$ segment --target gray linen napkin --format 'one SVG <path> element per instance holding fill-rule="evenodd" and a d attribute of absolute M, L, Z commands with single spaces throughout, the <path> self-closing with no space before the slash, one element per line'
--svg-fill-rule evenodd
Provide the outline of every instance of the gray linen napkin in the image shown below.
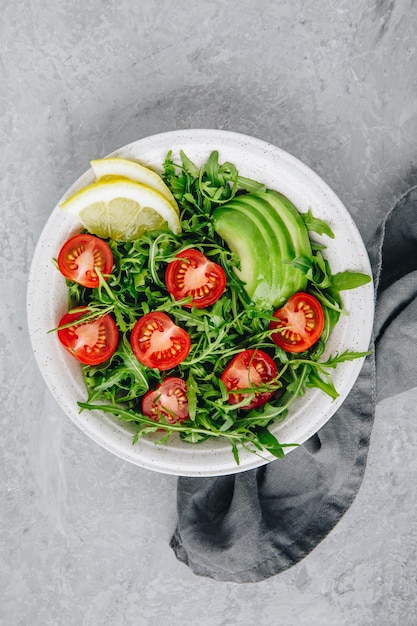
<path fill-rule="evenodd" d="M 277 574 L 297 563 L 314 549 L 336 524 L 352 503 L 361 484 L 365 468 L 374 415 L 375 401 L 397 394 L 416 385 L 417 347 L 417 186 L 400 199 L 377 229 L 368 247 L 375 278 L 377 303 L 374 333 L 375 356 L 367 358 L 357 382 L 343 405 L 318 434 L 285 457 L 260 468 L 234 475 L 210 478 L 179 477 L 177 496 L 178 524 L 170 544 L 179 560 L 188 565 L 195 574 L 223 581 L 256 582 Z"/>

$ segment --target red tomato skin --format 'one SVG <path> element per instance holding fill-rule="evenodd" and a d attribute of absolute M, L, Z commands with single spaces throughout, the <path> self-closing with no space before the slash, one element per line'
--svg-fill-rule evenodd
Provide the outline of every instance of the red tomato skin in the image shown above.
<path fill-rule="evenodd" d="M 319 340 L 324 328 L 324 314 L 323 309 L 319 301 L 313 295 L 303 292 L 298 292 L 290 297 L 286 304 L 281 308 L 274 312 L 273 317 L 277 318 L 280 322 L 271 322 L 269 326 L 270 330 L 279 329 L 279 327 L 288 327 L 288 329 L 281 332 L 272 333 L 271 338 L 274 343 L 286 351 L 292 353 L 299 353 L 309 349 Z"/>
<path fill-rule="evenodd" d="M 107 275 L 111 272 L 113 265 L 113 255 L 111 250 L 107 243 L 101 239 L 92 235 L 86 234 L 79 234 L 72 237 L 65 242 L 60 251 L 58 257 L 58 267 L 61 273 L 64 277 L 84 286 L 88 288 L 96 288 L 99 284 L 99 278 L 94 268 L 97 267 L 103 275 L 103 279 L 107 280 Z"/>
<path fill-rule="evenodd" d="M 241 389 L 250 387 L 251 383 L 256 386 L 255 381 L 266 383 L 274 379 L 278 374 L 278 370 L 276 364 L 270 356 L 261 350 L 247 349 L 237 354 L 230 362 L 221 375 L 221 379 L 228 391 Z M 261 406 L 271 399 L 275 391 L 263 392 L 255 394 L 253 398 L 249 404 L 240 408 L 243 410 L 249 410 Z M 228 400 L 230 404 L 237 404 L 250 394 L 244 393 L 240 394 L 230 393 Z"/>
<path fill-rule="evenodd" d="M 161 371 L 165 371 L 177 366 L 187 357 L 191 347 L 191 341 L 187 332 L 182 328 L 176 325 L 169 316 L 161 312 L 150 312 L 137 321 L 131 333 L 130 341 L 132 349 L 136 357 L 141 363 L 150 368 L 156 368 Z M 161 336 L 154 338 L 155 333 Z"/>
<path fill-rule="evenodd" d="M 194 300 L 182 306 L 189 308 L 204 308 L 209 306 L 218 300 L 224 292 L 226 287 L 226 276 L 222 267 L 209 259 L 199 251 L 194 249 L 187 249 L 177 254 L 176 259 L 168 264 L 165 276 L 165 282 L 168 292 L 173 296 L 176 301 L 191 295 Z"/>
<path fill-rule="evenodd" d="M 60 327 L 79 320 L 87 311 L 85 307 L 81 307 L 71 312 L 66 313 L 60 320 L 57 333 L 60 341 L 64 348 L 74 357 L 80 362 L 87 365 L 95 365 L 100 364 L 108 360 L 114 353 L 117 347 L 119 334 L 116 324 L 111 315 L 107 314 L 91 322 L 87 322 L 67 328 L 60 329 Z M 93 342 L 96 336 L 97 341 L 91 346 L 86 343 L 82 343 L 83 339 Z"/>
<path fill-rule="evenodd" d="M 174 424 L 183 422 L 189 418 L 188 401 L 186 394 L 187 388 L 185 381 L 176 377 L 167 377 L 155 390 L 151 390 L 146 393 L 142 400 L 142 413 L 155 421 L 160 422 L 160 412 L 168 423 Z"/>

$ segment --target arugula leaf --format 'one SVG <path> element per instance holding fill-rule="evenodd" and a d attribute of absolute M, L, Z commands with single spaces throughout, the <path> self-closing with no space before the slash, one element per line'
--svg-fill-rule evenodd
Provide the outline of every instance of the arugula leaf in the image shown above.
<path fill-rule="evenodd" d="M 249 193 L 262 192 L 266 191 L 266 185 L 262 183 L 257 182 L 252 179 L 240 176 L 238 176 L 237 181 L 238 187 L 244 190 Z"/>
<path fill-rule="evenodd" d="M 306 386 L 310 388 L 319 388 L 333 399 L 334 401 L 339 395 L 329 375 L 324 375 L 320 376 L 316 369 L 311 369 L 306 382 Z"/>
<path fill-rule="evenodd" d="M 343 271 L 345 272 L 340 272 L 332 276 L 331 281 L 331 286 L 339 291 L 354 289 L 366 284 L 370 282 L 371 278 L 368 274 L 360 273 L 361 272 Z"/>
<path fill-rule="evenodd" d="M 274 435 L 265 427 L 258 426 L 256 430 L 256 433 L 259 441 L 263 447 L 276 457 L 282 459 L 284 458 L 284 453 L 282 445 L 278 441 Z"/>
<path fill-rule="evenodd" d="M 320 289 L 326 289 L 332 285 L 332 279 L 330 267 L 328 261 L 323 256 L 320 251 L 316 251 L 316 253 L 310 257 L 298 257 L 289 263 L 304 273 L 311 284 Z"/>
<path fill-rule="evenodd" d="M 320 235 L 324 234 L 333 239 L 335 236 L 333 232 L 328 223 L 323 220 L 314 217 L 310 208 L 307 213 L 300 213 L 301 216 L 307 228 L 311 232 L 315 232 Z"/>
<path fill-rule="evenodd" d="M 362 352 L 352 351 L 347 350 L 339 354 L 338 353 L 329 357 L 327 361 L 321 363 L 322 366 L 328 368 L 328 367 L 335 368 L 339 364 L 346 361 L 350 361 L 355 360 L 359 358 L 364 358 L 372 354 L 372 351 L 370 350 Z"/>
<path fill-rule="evenodd" d="M 199 390 L 198 385 L 195 380 L 191 370 L 190 371 L 186 382 L 187 388 L 187 395 L 189 414 L 191 421 L 195 421 L 196 417 L 197 403 L 197 398 Z"/>
<path fill-rule="evenodd" d="M 199 170 L 181 149 L 180 154 L 180 156 L 184 170 L 186 173 L 190 175 L 192 179 L 194 179 L 198 178 L 199 174 Z"/>

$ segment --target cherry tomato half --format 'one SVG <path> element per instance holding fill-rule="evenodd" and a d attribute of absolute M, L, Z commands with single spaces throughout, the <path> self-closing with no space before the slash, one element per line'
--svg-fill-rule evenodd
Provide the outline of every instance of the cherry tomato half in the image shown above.
<path fill-rule="evenodd" d="M 92 235 L 86 234 L 80 234 L 72 237 L 63 244 L 58 256 L 58 266 L 61 273 L 67 278 L 88 288 L 93 288 L 99 286 L 99 278 L 96 272 L 95 268 L 99 269 L 105 279 L 107 275 L 111 272 L 113 264 L 113 255 L 111 250 L 107 243 L 101 239 Z"/>
<path fill-rule="evenodd" d="M 186 358 L 191 348 L 191 341 L 189 335 L 185 330 L 174 324 L 170 317 L 164 313 L 160 312 L 152 312 L 145 315 L 137 321 L 132 331 L 130 341 L 132 349 L 137 359 L 146 366 L 152 368 L 156 368 L 160 370 L 167 370 L 176 366 Z"/>
<path fill-rule="evenodd" d="M 176 377 L 168 377 L 158 386 L 156 390 L 152 390 L 146 393 L 142 401 L 142 413 L 155 421 L 159 421 L 161 414 L 169 424 L 180 423 L 189 418 L 188 401 L 186 393 L 187 389 L 185 381 Z"/>
<path fill-rule="evenodd" d="M 209 260 L 206 256 L 197 250 L 193 249 L 188 249 L 177 254 L 175 260 L 168 264 L 165 277 L 166 288 L 176 301 L 189 296 L 193 298 L 191 302 L 183 305 L 189 308 L 193 306 L 199 308 L 204 308 L 212 304 L 219 299 L 225 290 L 226 282 L 226 277 L 223 268 L 214 262 Z"/>
<path fill-rule="evenodd" d="M 237 354 L 231 361 L 225 369 L 220 378 L 228 391 L 233 391 L 255 387 L 273 380 L 277 376 L 278 372 L 276 365 L 269 355 L 261 350 L 248 349 Z M 272 396 L 274 391 L 256 393 L 249 404 L 241 408 L 247 410 L 258 407 L 266 403 Z M 251 397 L 252 393 L 230 393 L 228 400 L 230 404 L 237 404 L 247 397 Z"/>
<path fill-rule="evenodd" d="M 87 311 L 84 307 L 81 309 L 75 309 L 70 313 L 66 313 L 59 322 L 59 327 L 74 323 L 74 324 L 66 328 L 58 328 L 58 337 L 62 344 L 70 354 L 83 364 L 92 365 L 96 365 L 102 363 L 110 358 L 115 351 L 118 343 L 118 329 L 112 317 L 108 314 L 92 321 L 75 324 Z"/>
<path fill-rule="evenodd" d="M 271 322 L 269 328 L 278 331 L 270 335 L 273 341 L 287 352 L 298 353 L 306 350 L 313 346 L 319 339 L 324 329 L 324 314 L 323 309 L 319 301 L 312 295 L 303 292 L 299 292 L 290 297 L 285 305 L 274 313 L 273 317 L 277 318 L 277 322 Z"/>

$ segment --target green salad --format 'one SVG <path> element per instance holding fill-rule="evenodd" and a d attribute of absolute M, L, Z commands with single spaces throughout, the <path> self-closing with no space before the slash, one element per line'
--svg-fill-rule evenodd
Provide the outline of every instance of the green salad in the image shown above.
<path fill-rule="evenodd" d="M 367 356 L 367 352 L 344 351 L 324 357 L 327 339 L 344 311 L 341 291 L 360 287 L 372 279 L 369 275 L 348 270 L 333 274 L 322 245 L 314 241 L 314 233 L 333 239 L 334 235 L 329 225 L 309 212 L 302 213 L 283 195 L 251 179 L 243 178 L 232 163 L 220 163 L 217 150 L 199 168 L 181 151 L 178 163 L 167 153 L 162 178 L 174 201 L 180 226 L 175 233 L 163 219 L 128 242 L 84 231 L 65 242 L 55 263 L 68 282 L 68 311 L 55 330 L 63 346 L 81 362 L 87 397 L 78 402 L 81 411 L 98 409 L 134 426 L 133 444 L 150 433 L 157 433 L 157 444 L 164 444 L 175 434 L 191 445 L 218 437 L 228 442 L 237 464 L 240 447 L 260 455 L 266 451 L 279 459 L 284 456 L 284 447 L 269 428 L 286 417 L 293 402 L 313 387 L 335 399 L 339 394 L 332 381 L 332 372 L 342 362 Z"/>

